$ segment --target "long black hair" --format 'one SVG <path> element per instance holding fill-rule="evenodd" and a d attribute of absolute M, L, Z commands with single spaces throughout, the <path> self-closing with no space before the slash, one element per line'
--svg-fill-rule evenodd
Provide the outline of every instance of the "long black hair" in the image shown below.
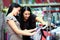
<path fill-rule="evenodd" d="M 11 11 L 12 13 L 13 8 L 16 7 L 14 8 L 22 7 L 20 5 L 16 3 L 12 3 L 9 7 L 6 17 Z"/>
<path fill-rule="evenodd" d="M 32 15 L 31 8 L 27 6 L 23 7 L 22 7 L 20 15 L 20 22 L 21 26 L 20 24 L 21 29 L 27 28 L 25 29 L 33 29 L 32 24 L 32 17 L 31 19 Z M 30 15 L 27 21 L 28 22 L 28 26 L 23 26 L 25 25 L 24 22 L 25 24 L 23 14 L 26 10 L 29 11 L 30 11 Z"/>
<path fill-rule="evenodd" d="M 23 7 L 22 7 L 21 11 L 20 16 L 22 19 L 23 21 L 24 19 L 23 14 L 26 10 L 30 12 L 30 17 L 32 13 L 30 7 L 26 6 L 25 6 Z"/>

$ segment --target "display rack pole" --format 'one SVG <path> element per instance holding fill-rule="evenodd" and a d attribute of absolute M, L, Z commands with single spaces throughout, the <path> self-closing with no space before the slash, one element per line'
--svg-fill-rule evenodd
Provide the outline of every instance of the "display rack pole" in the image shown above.
<path fill-rule="evenodd" d="M 51 10 L 51 6 L 50 6 L 50 0 L 47 0 L 47 1 L 49 5 L 48 6 L 49 7 L 49 11 L 48 11 L 48 26 L 49 26 L 50 30 L 51 31 L 51 17 L 52 17 L 52 15 L 50 10 Z M 47 36 L 46 36 L 46 40 L 50 40 L 51 38 L 50 37 L 51 35 L 50 36 L 48 35 L 48 27 L 47 27 Z M 48 36 L 49 36 L 49 39 L 47 39 Z M 51 32 L 50 33 L 51 33 Z"/>

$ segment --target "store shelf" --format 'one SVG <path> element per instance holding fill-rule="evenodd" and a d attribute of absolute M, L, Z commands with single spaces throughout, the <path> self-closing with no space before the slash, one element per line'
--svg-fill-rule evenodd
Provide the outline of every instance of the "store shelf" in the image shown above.
<path fill-rule="evenodd" d="M 50 11 L 51 13 L 56 12 L 60 12 L 60 10 L 52 10 Z M 43 11 L 46 12 L 50 12 L 48 11 Z"/>
<path fill-rule="evenodd" d="M 50 6 L 48 5 L 53 6 L 59 6 L 60 4 L 60 3 L 49 3 L 51 4 L 45 3 L 41 3 L 43 4 L 19 4 L 22 6 Z"/>

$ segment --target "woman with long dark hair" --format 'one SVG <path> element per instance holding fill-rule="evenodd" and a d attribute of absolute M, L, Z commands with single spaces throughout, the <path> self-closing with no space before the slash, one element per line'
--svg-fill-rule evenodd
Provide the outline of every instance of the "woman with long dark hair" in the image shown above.
<path fill-rule="evenodd" d="M 28 30 L 36 28 L 36 22 L 40 22 L 44 25 L 46 25 L 47 22 L 44 22 L 43 19 L 37 17 L 36 15 L 32 14 L 31 9 L 28 7 L 26 6 L 21 9 L 20 18 L 19 23 L 20 21 L 20 26 L 22 30 Z M 33 40 L 29 37 L 31 36 L 23 36 L 23 40 Z"/>
<path fill-rule="evenodd" d="M 20 5 L 16 3 L 12 3 L 9 8 L 6 16 L 7 29 L 8 36 L 8 40 L 22 40 L 22 35 L 30 36 L 36 34 L 34 33 L 36 32 L 30 33 L 36 29 L 28 30 L 21 30 L 20 26 L 19 21 L 18 21 L 16 16 L 20 13 L 21 7 Z"/>

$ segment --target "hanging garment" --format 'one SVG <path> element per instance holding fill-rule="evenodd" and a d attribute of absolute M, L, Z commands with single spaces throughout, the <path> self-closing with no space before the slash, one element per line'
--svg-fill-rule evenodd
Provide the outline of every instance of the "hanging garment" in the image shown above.
<path fill-rule="evenodd" d="M 38 27 L 36 29 L 36 34 L 30 37 L 34 40 L 40 40 L 41 38 L 41 33 L 40 29 L 42 28 Z"/>

